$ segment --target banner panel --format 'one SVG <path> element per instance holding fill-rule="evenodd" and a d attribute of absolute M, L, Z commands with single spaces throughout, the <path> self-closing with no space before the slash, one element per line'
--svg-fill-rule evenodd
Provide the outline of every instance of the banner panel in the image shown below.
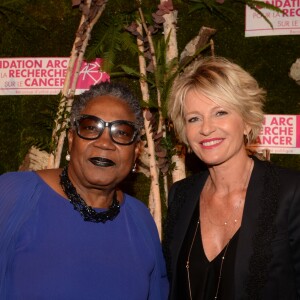
<path fill-rule="evenodd" d="M 44 57 L 38 58 L 27 58 L 0 58 L 0 95 L 40 95 L 59 94 L 63 87 L 69 61 L 69 58 L 54 57 L 48 58 Z M 109 76 L 106 72 L 101 72 L 101 66 L 102 60 L 99 58 L 89 63 L 83 62 L 81 67 L 76 89 L 76 94 L 79 94 L 88 89 L 92 85 L 100 82 L 109 80 Z"/>
<path fill-rule="evenodd" d="M 272 153 L 283 154 L 300 154 L 300 115 L 265 115 L 263 126 L 255 144 L 251 144 L 249 148 L 258 152 L 263 152 L 264 150 L 268 150 Z"/>

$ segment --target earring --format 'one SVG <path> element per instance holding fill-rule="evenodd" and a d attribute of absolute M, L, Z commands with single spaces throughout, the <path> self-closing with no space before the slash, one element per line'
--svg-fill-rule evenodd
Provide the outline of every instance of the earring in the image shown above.
<path fill-rule="evenodd" d="M 66 161 L 70 161 L 71 157 L 71 154 L 70 156 L 69 151 L 67 151 L 66 158 L 65 156 Z"/>
<path fill-rule="evenodd" d="M 137 169 L 137 165 L 136 162 L 135 162 L 133 167 L 131 171 L 133 172 L 131 173 L 136 173 Z"/>

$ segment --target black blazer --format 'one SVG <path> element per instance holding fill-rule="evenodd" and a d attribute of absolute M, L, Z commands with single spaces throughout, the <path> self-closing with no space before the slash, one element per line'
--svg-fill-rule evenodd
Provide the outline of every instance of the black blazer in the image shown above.
<path fill-rule="evenodd" d="M 275 166 L 270 163 L 253 158 L 255 162 L 247 192 L 241 227 L 239 234 L 234 269 L 234 300 L 250 299 L 277 300 L 289 300 L 300 299 L 300 172 L 293 171 Z M 200 174 L 194 175 L 175 183 L 170 189 L 168 214 L 165 225 L 163 242 L 170 282 L 170 300 L 183 300 L 176 297 L 176 269 L 179 252 L 202 189 L 208 176 L 208 170 Z"/>

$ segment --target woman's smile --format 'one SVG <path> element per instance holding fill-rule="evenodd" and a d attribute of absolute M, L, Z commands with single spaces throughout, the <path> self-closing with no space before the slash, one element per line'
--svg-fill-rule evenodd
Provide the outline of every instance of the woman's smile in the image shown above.
<path fill-rule="evenodd" d="M 202 140 L 200 143 L 200 145 L 203 147 L 201 148 L 206 148 L 208 149 L 213 148 L 220 145 L 223 141 L 225 139 L 221 139 L 218 138 L 214 139 L 210 139 Z"/>

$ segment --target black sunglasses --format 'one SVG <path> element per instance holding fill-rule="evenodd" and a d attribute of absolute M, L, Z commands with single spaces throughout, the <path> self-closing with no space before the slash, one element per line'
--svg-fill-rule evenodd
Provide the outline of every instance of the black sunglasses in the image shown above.
<path fill-rule="evenodd" d="M 81 115 L 75 119 L 74 124 L 76 128 L 76 131 L 79 137 L 83 139 L 90 140 L 94 140 L 99 138 L 102 134 L 105 128 L 108 127 L 109 131 L 110 137 L 115 144 L 125 145 L 129 145 L 133 143 L 136 139 L 138 135 L 138 129 L 134 123 L 129 121 L 123 120 L 116 120 L 111 122 L 107 122 L 95 116 L 91 115 Z"/>

